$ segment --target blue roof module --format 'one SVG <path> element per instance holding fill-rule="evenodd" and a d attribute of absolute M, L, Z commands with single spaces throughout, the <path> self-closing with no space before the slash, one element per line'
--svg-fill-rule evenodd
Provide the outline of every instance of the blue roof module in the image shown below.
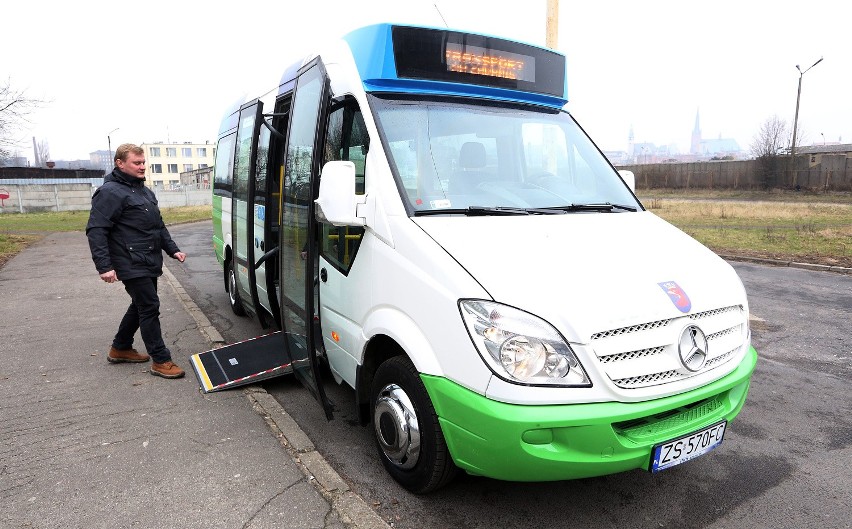
<path fill-rule="evenodd" d="M 365 90 L 369 92 L 388 92 L 470 96 L 562 108 L 567 101 L 567 92 L 564 55 L 548 49 L 495 37 L 434 28 L 377 24 L 355 30 L 344 36 L 351 50 Z"/>

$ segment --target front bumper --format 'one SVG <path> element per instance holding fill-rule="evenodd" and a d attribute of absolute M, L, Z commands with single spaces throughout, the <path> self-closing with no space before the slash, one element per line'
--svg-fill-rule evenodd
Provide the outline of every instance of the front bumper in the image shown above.
<path fill-rule="evenodd" d="M 738 367 L 721 379 L 686 393 L 639 403 L 602 403 L 529 406 L 496 402 L 441 377 L 421 375 L 439 418 L 446 441 L 456 465 L 471 474 L 512 481 L 555 481 L 604 475 L 635 469 L 648 469 L 653 446 L 703 428 L 721 420 L 733 420 L 744 404 L 757 358 L 756 352 L 752 346 Z"/>

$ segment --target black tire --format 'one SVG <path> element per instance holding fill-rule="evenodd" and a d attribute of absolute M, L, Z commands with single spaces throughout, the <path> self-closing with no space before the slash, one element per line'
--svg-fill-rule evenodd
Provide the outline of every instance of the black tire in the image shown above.
<path fill-rule="evenodd" d="M 240 295 L 236 286 L 236 273 L 233 264 L 233 257 L 226 262 L 226 289 L 229 299 L 229 303 L 233 312 L 238 316 L 245 316 L 246 314 L 245 310 L 242 304 Z"/>
<path fill-rule="evenodd" d="M 371 415 L 375 439 L 380 458 L 388 473 L 401 485 L 413 493 L 422 494 L 434 491 L 448 484 L 455 476 L 458 470 L 452 460 L 434 408 L 416 369 L 406 356 L 396 356 L 382 363 L 376 371 L 371 390 Z"/>

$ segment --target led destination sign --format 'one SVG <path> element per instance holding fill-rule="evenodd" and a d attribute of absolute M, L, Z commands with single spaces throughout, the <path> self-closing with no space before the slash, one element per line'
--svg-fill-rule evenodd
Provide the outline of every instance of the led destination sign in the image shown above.
<path fill-rule="evenodd" d="M 533 56 L 504 52 L 499 52 L 472 45 L 465 46 L 447 42 L 445 55 L 448 71 L 457 72 L 535 82 L 535 60 Z"/>
<path fill-rule="evenodd" d="M 563 56 L 550 50 L 502 39 L 454 31 L 400 26 L 394 26 L 392 34 L 393 50 L 397 76 L 403 78 L 461 83 L 509 89 L 563 97 L 565 90 L 565 61 Z"/>

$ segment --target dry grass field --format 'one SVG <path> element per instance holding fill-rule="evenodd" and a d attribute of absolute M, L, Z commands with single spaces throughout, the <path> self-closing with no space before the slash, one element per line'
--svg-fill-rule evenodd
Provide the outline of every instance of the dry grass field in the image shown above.
<path fill-rule="evenodd" d="M 759 200 L 715 196 L 663 194 L 640 197 L 647 209 L 675 225 L 720 254 L 739 255 L 838 266 L 852 267 L 852 195 L 789 195 L 762 196 Z M 794 197 L 805 199 L 793 201 Z"/>
<path fill-rule="evenodd" d="M 84 231 L 89 215 L 89 211 L 68 211 L 61 212 L 27 213 L 23 214 L 9 213 L 0 215 L 0 267 L 29 244 L 39 240 L 44 234 L 59 231 Z M 210 219 L 212 214 L 212 206 L 186 206 L 188 207 L 164 208 L 162 214 L 166 224 L 173 224 L 192 221 Z"/>

